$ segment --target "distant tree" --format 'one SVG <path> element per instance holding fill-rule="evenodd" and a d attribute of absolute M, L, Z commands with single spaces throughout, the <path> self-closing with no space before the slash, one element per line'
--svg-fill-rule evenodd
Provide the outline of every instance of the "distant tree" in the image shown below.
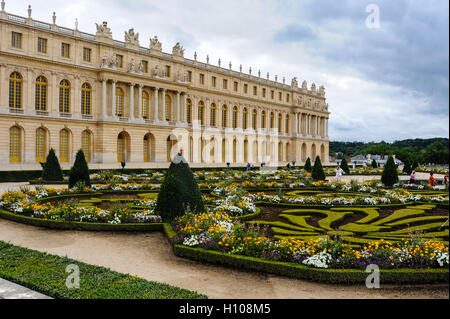
<path fill-rule="evenodd" d="M 81 149 L 77 152 L 75 162 L 71 169 L 69 173 L 69 188 L 73 188 L 79 182 L 84 182 L 85 186 L 86 186 L 90 187 L 91 185 L 89 174 L 89 170 L 88 165 L 86 161 L 85 156 L 82 150 Z"/>
<path fill-rule="evenodd" d="M 427 147 L 422 153 L 422 158 L 423 162 L 427 163 L 444 164 L 448 164 L 449 162 L 449 148 L 443 144 L 439 142 L 435 142 Z"/>
<path fill-rule="evenodd" d="M 312 167 L 310 158 L 308 157 L 305 163 L 304 169 L 308 172 L 311 172 L 312 171 Z"/>
<path fill-rule="evenodd" d="M 318 157 L 317 155 L 314 166 L 312 170 L 312 177 L 314 181 L 318 181 L 325 180 L 326 178 L 321 162 L 319 155 Z"/>
<path fill-rule="evenodd" d="M 373 159 L 371 164 L 372 168 L 376 169 L 377 167 L 378 169 L 378 164 L 375 159 Z"/>
<path fill-rule="evenodd" d="M 382 183 L 386 186 L 390 187 L 392 186 L 399 181 L 397 169 L 394 159 L 391 155 L 389 157 L 384 168 L 382 175 Z"/>
<path fill-rule="evenodd" d="M 346 174 L 350 174 L 350 170 L 348 166 L 347 160 L 344 158 L 343 158 L 340 164 L 340 166 L 342 169 Z"/>
<path fill-rule="evenodd" d="M 57 157 L 53 148 L 51 148 L 46 159 L 46 161 L 43 165 L 42 177 L 44 181 L 63 181 L 63 173 L 61 169 L 59 161 Z"/>

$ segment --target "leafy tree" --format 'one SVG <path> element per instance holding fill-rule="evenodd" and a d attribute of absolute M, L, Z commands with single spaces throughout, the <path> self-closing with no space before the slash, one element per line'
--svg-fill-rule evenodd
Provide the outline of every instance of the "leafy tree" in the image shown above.
<path fill-rule="evenodd" d="M 308 157 L 305 163 L 304 169 L 308 172 L 311 172 L 312 170 L 311 161 L 309 157 Z"/>
<path fill-rule="evenodd" d="M 344 158 L 343 158 L 340 164 L 340 166 L 342 169 L 346 174 L 350 174 L 350 170 L 348 166 L 347 160 Z"/>
<path fill-rule="evenodd" d="M 377 167 L 378 169 L 378 164 L 375 159 L 373 159 L 371 164 L 372 168 L 376 169 Z"/>
<path fill-rule="evenodd" d="M 318 157 L 317 155 L 314 166 L 312 170 L 312 177 L 314 181 L 316 181 L 325 180 L 326 178 L 321 162 L 319 155 Z"/>
<path fill-rule="evenodd" d="M 175 218 L 184 215 L 186 211 L 200 213 L 205 211 L 205 207 L 203 202 L 202 195 L 195 180 L 194 176 L 188 164 L 181 154 L 177 155 L 172 162 L 167 172 L 159 193 L 158 195 L 157 204 L 155 211 L 160 214 L 164 222 L 170 222 Z"/>
<path fill-rule="evenodd" d="M 392 186 L 399 181 L 397 170 L 397 166 L 396 165 L 393 157 L 389 155 L 389 157 L 384 168 L 382 175 L 382 183 L 386 186 L 390 187 Z"/>
<path fill-rule="evenodd" d="M 449 148 L 443 144 L 439 142 L 435 142 L 427 147 L 422 153 L 422 161 L 425 163 L 446 164 L 450 163 L 449 162 Z"/>
<path fill-rule="evenodd" d="M 46 159 L 46 161 L 43 165 L 42 177 L 44 181 L 63 181 L 63 173 L 61 169 L 59 161 L 57 157 L 53 148 L 51 148 Z"/>
<path fill-rule="evenodd" d="M 83 182 L 86 186 L 90 187 L 91 185 L 89 174 L 89 170 L 88 165 L 86 161 L 85 156 L 82 150 L 81 149 L 77 152 L 75 162 L 71 169 L 69 173 L 69 188 L 72 188 L 78 184 L 76 183 Z"/>

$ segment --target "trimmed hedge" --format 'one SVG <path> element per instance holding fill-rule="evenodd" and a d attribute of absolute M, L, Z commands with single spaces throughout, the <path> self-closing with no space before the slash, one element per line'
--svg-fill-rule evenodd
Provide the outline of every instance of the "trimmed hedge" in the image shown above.
<path fill-rule="evenodd" d="M 0 277 L 52 297 L 64 299 L 206 299 L 206 296 L 184 289 L 147 280 L 126 274 L 118 273 L 107 268 L 91 265 L 67 258 L 48 254 L 16 246 L 0 241 Z M 80 287 L 76 289 L 67 289 L 66 280 L 70 273 L 66 272 L 66 267 L 70 265 L 78 265 L 80 272 Z"/>
<path fill-rule="evenodd" d="M 127 231 L 134 232 L 155 231 L 159 231 L 163 230 L 163 223 L 139 224 L 119 224 L 97 223 L 77 222 L 59 221 L 37 218 L 20 215 L 16 214 L 0 209 L 0 217 L 5 219 L 30 225 L 40 227 L 44 227 L 52 229 L 67 230 L 101 231 Z"/>
<path fill-rule="evenodd" d="M 173 250 L 176 256 L 198 261 L 211 263 L 236 268 L 262 272 L 289 277 L 333 284 L 364 284 L 369 274 L 362 270 L 352 269 L 323 269 L 308 267 L 300 264 L 272 261 L 259 258 L 255 258 L 228 254 L 220 252 L 187 247 L 180 245 L 174 245 Z M 429 269 L 425 270 L 409 269 L 398 269 L 386 270 L 382 269 L 380 272 L 380 279 L 382 284 L 411 284 L 438 283 L 449 282 L 449 269 Z"/>

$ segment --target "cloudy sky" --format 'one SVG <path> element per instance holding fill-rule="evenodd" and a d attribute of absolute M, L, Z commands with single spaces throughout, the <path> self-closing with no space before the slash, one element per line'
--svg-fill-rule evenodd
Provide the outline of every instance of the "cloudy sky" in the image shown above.
<path fill-rule="evenodd" d="M 57 15 L 57 24 L 73 28 L 75 19 L 79 19 L 79 30 L 95 34 L 95 22 L 108 21 L 115 39 L 123 41 L 124 31 L 133 27 L 140 35 L 141 45 L 148 46 L 150 37 L 157 35 L 167 53 L 177 41 L 186 48 L 185 56 L 191 58 L 197 50 L 199 61 L 205 61 L 208 53 L 214 65 L 220 57 L 226 67 L 231 60 L 236 71 L 241 63 L 245 71 L 251 66 L 254 75 L 260 69 L 264 77 L 268 71 L 272 80 L 276 74 L 280 82 L 284 76 L 288 84 L 294 75 L 301 81 L 306 80 L 309 84 L 324 85 L 331 113 L 329 133 L 331 140 L 348 141 L 392 141 L 409 138 L 449 137 L 449 20 L 447 0 L 408 1 L 404 0 L 368 1 L 356 0 L 163 0 L 80 0 L 67 2 L 58 0 L 6 0 L 6 11 L 25 16 L 28 4 L 32 5 L 34 19 L 50 22 L 53 10 Z M 369 15 L 374 16 L 375 11 L 365 11 L 371 3 L 379 7 L 379 28 L 369 28 L 366 22 Z"/>

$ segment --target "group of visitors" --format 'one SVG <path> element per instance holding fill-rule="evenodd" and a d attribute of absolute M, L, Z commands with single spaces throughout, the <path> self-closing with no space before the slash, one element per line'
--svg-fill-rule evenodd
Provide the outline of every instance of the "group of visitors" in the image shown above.
<path fill-rule="evenodd" d="M 436 180 L 434 176 L 434 173 L 430 173 L 430 176 L 428 181 L 428 185 L 432 187 L 436 186 Z M 416 173 L 414 169 L 410 176 L 410 184 L 415 184 L 416 182 Z M 442 185 L 446 185 L 445 186 L 449 185 L 449 172 L 447 172 L 443 179 Z"/>

